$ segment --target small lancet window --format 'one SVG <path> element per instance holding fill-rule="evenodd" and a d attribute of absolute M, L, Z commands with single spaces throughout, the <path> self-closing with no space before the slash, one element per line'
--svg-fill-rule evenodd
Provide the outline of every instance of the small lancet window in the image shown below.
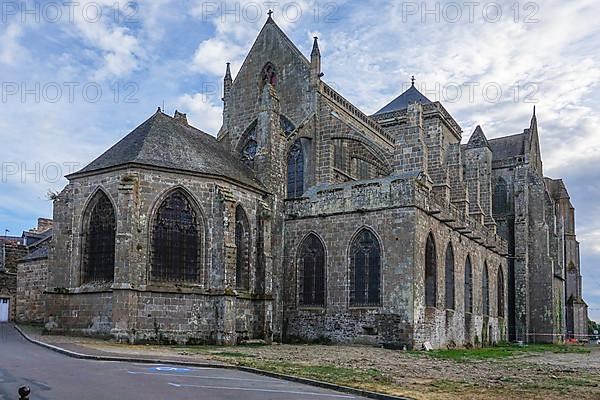
<path fill-rule="evenodd" d="M 304 154 L 301 141 L 298 138 L 291 147 L 288 153 L 287 198 L 294 198 L 301 197 L 304 192 Z"/>

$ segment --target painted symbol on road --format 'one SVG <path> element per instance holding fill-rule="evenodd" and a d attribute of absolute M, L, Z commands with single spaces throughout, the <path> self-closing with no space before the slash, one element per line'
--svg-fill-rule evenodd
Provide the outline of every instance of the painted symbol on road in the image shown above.
<path fill-rule="evenodd" d="M 163 366 L 159 366 L 161 367 L 156 367 L 150 368 L 148 369 L 153 371 L 170 372 L 180 372 L 178 373 L 185 372 L 189 372 L 190 370 L 189 368 L 173 367 Z"/>

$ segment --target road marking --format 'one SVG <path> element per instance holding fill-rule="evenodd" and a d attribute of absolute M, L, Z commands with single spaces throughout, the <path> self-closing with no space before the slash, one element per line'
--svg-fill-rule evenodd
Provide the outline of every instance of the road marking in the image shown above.
<path fill-rule="evenodd" d="M 228 380 L 245 381 L 260 382 L 264 382 L 269 380 L 276 381 L 275 379 L 255 379 L 241 378 L 219 377 L 212 377 L 195 375 L 183 374 L 161 373 L 142 372 L 132 371 L 126 371 L 130 374 L 135 375 L 147 375 L 164 376 L 185 377 L 190 378 L 207 379 Z"/>
<path fill-rule="evenodd" d="M 176 372 L 189 372 L 190 370 L 189 368 L 185 368 L 166 366 L 161 366 L 157 367 L 149 368 L 151 370 L 162 371 L 169 372 L 167 371 Z"/>
<path fill-rule="evenodd" d="M 342 395 L 328 394 L 313 392 L 291 391 L 268 389 L 259 389 L 249 388 L 231 387 L 209 386 L 198 385 L 178 384 L 169 382 L 168 385 L 176 387 L 187 387 L 208 389 L 229 390 L 250 391 L 259 392 L 280 393 L 301 395 L 314 396 L 328 397 L 343 398 L 355 398 L 354 396 L 348 395 Z"/>

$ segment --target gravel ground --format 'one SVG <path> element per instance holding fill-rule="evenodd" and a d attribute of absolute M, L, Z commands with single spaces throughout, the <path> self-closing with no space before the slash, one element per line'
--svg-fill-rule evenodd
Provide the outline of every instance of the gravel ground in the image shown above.
<path fill-rule="evenodd" d="M 377 381 L 363 387 L 425 400 L 452 399 L 526 399 L 563 400 L 567 396 L 574 400 L 600 400 L 600 346 L 589 347 L 590 353 L 556 353 L 548 352 L 538 353 L 528 352 L 507 358 L 459 361 L 440 359 L 425 353 L 397 351 L 363 346 L 279 345 L 264 346 L 216 347 L 188 347 L 143 345 L 137 346 L 125 345 L 89 338 L 39 335 L 39 331 L 27 328 L 29 332 L 46 342 L 59 345 L 67 344 L 72 348 L 86 349 L 124 355 L 154 355 L 164 358 L 173 357 L 197 360 L 210 360 L 249 365 L 290 364 L 305 366 L 328 366 L 352 369 L 359 371 L 377 371 L 385 377 L 386 383 L 383 387 Z"/>

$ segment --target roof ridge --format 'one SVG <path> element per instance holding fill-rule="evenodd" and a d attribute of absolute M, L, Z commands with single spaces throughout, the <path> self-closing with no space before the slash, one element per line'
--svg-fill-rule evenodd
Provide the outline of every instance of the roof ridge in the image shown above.
<path fill-rule="evenodd" d="M 373 114 L 373 115 L 402 110 L 408 107 L 409 104 L 416 102 L 423 104 L 432 103 L 433 102 L 420 92 L 417 87 L 413 84 L 406 90 L 383 107 L 379 110 Z"/>
<path fill-rule="evenodd" d="M 82 174 L 92 173 L 106 169 L 131 164 L 136 164 L 162 168 L 175 169 L 215 176 L 228 177 L 243 184 L 264 190 L 263 186 L 252 169 L 247 167 L 213 136 L 193 126 L 184 123 L 158 110 L 149 118 L 133 130 L 89 164 L 78 172 L 66 176 L 69 180 Z"/>
<path fill-rule="evenodd" d="M 521 135 L 526 135 L 526 133 L 524 132 L 520 132 L 522 133 L 513 134 L 502 136 L 497 137 L 488 139 L 488 142 L 499 140 L 507 138 L 512 138 Z"/>

